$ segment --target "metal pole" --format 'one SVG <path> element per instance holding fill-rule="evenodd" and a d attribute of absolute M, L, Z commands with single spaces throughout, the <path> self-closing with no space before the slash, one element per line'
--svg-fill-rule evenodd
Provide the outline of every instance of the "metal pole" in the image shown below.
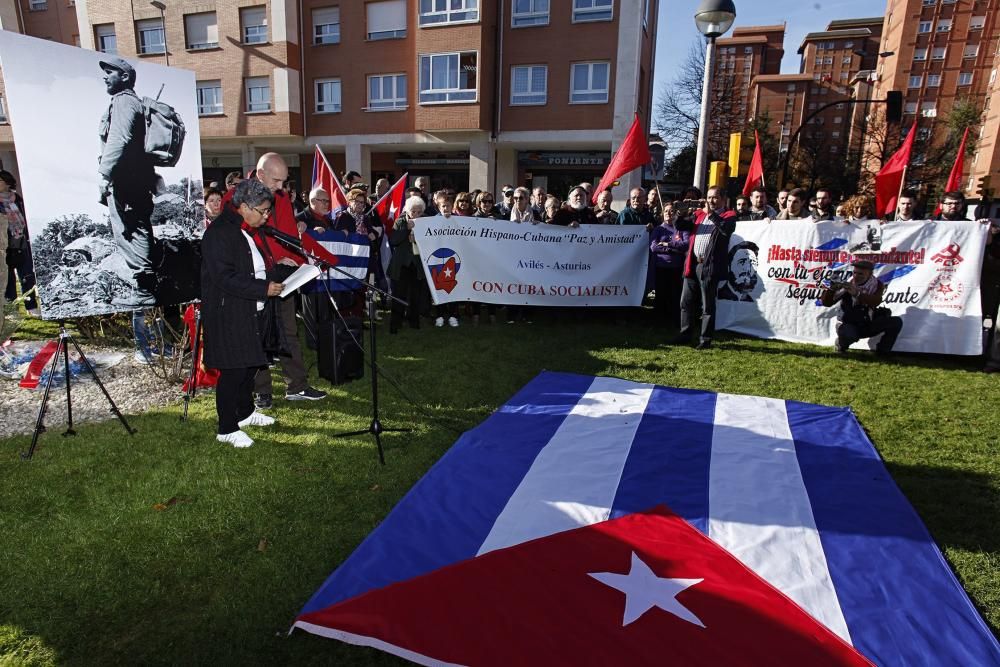
<path fill-rule="evenodd" d="M 707 39 L 704 77 L 701 104 L 701 113 L 699 125 L 694 180 L 694 184 L 704 195 L 705 189 L 707 162 L 707 154 L 708 130 L 712 82 L 715 60 L 715 36 Z"/>
<path fill-rule="evenodd" d="M 164 47 L 165 65 L 169 67 L 169 50 L 167 42 L 167 31 L 165 21 L 165 13 L 163 8 L 161 6 L 160 10 L 161 18 L 161 26 L 163 30 L 164 42 Z"/>

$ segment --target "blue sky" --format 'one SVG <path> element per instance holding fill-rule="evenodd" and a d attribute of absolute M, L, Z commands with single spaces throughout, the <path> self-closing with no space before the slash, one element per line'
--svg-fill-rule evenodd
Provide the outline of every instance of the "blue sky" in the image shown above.
<path fill-rule="evenodd" d="M 814 0 L 734 0 L 737 11 L 735 26 L 764 25 L 786 23 L 785 54 L 782 66 L 782 73 L 798 73 L 800 58 L 796 52 L 806 33 L 824 30 L 829 21 L 837 19 L 871 17 L 884 15 L 886 2 L 877 0 L 834 0 L 830 2 L 821 2 Z M 693 17 L 700 0 L 659 0 L 660 13 L 656 54 L 654 97 L 672 79 L 675 68 L 682 62 L 695 39 L 700 36 L 695 26 Z"/>

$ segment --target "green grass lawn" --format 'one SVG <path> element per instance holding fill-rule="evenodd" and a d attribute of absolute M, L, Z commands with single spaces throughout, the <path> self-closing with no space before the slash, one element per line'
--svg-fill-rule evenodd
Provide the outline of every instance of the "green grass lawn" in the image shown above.
<path fill-rule="evenodd" d="M 380 363 L 404 388 L 412 403 L 386 382 L 381 382 L 384 426 L 413 428 L 413 433 L 385 435 L 387 466 L 379 466 L 371 438 L 335 439 L 336 432 L 365 428 L 369 420 L 369 378 L 332 389 L 330 399 L 313 404 L 276 402 L 277 427 L 255 431 L 257 445 L 245 451 L 216 444 L 213 395 L 204 393 L 192 405 L 190 422 L 180 422 L 181 405 L 129 418 L 138 433 L 128 438 L 117 422 L 82 426 L 75 438 L 62 438 L 56 428 L 45 434 L 32 462 L 18 460 L 30 437 L 0 441 L 0 664 L 396 664 L 394 657 L 301 633 L 285 634 L 300 607 L 462 432 L 476 425 L 542 369 L 609 375 L 666 385 L 851 406 L 993 630 L 1000 628 L 1000 412 L 996 408 L 1000 378 L 979 373 L 980 360 L 909 355 L 885 363 L 858 352 L 843 360 L 822 348 L 723 336 L 716 349 L 704 352 L 665 345 L 674 332 L 638 324 L 619 326 L 567 321 L 532 324 L 411 330 L 380 338 Z"/>

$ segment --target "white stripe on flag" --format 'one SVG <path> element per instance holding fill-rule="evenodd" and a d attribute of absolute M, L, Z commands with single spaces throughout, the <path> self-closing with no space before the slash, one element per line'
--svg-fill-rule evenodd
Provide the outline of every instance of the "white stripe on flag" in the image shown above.
<path fill-rule="evenodd" d="M 608 520 L 634 436 L 653 390 L 653 385 L 642 385 L 613 378 L 598 377 L 589 387 L 539 454 L 496 520 L 477 555 L 559 532 Z"/>
<path fill-rule="evenodd" d="M 783 401 L 766 398 L 718 394 L 710 465 L 709 500 L 709 536 L 764 579 L 784 593 L 832 631 L 849 643 L 851 639 L 830 574 L 805 485 L 800 471 Z"/>

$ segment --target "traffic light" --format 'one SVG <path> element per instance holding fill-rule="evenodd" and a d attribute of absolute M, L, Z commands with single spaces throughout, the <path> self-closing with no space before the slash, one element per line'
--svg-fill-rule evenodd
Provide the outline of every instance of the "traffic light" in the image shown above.
<path fill-rule="evenodd" d="M 992 199 L 991 180 L 991 175 L 986 175 L 979 178 L 977 185 L 977 195 L 982 199 Z"/>
<path fill-rule="evenodd" d="M 886 95 L 886 118 L 888 123 L 900 123 L 903 116 L 903 94 L 899 91 L 888 91 Z"/>
<path fill-rule="evenodd" d="M 730 138 L 728 160 L 729 174 L 735 178 L 739 172 L 741 157 L 742 132 L 730 133 Z"/>
<path fill-rule="evenodd" d="M 708 187 L 725 187 L 727 182 L 728 170 L 728 164 L 724 161 L 712 161 L 709 166 L 709 172 Z"/>

